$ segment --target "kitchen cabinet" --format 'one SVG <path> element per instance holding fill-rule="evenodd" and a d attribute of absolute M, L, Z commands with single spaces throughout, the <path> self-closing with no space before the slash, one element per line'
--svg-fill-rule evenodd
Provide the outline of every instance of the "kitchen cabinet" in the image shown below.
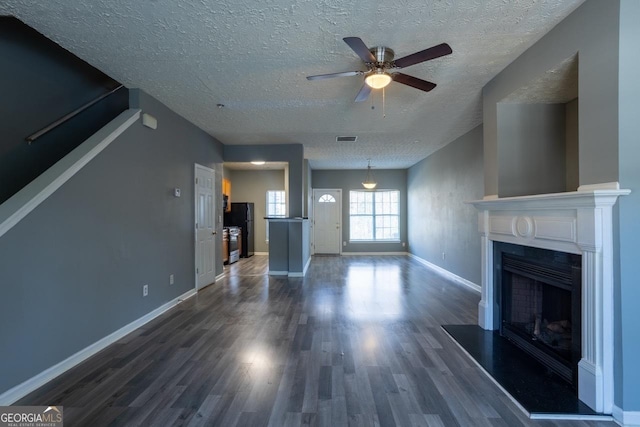
<path fill-rule="evenodd" d="M 230 212 L 231 208 L 231 183 L 229 179 L 223 178 L 222 183 L 222 194 L 227 196 L 226 204 L 226 208 L 225 210 L 226 212 Z"/>

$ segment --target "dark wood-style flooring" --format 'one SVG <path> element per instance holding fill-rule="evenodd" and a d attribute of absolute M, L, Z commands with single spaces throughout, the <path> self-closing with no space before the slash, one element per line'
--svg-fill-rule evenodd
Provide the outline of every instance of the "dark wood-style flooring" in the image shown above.
<path fill-rule="evenodd" d="M 408 257 L 397 256 L 359 257 L 314 257 L 305 279 L 268 277 L 266 256 L 255 256 L 228 267 L 226 277 L 16 403 L 20 405 L 64 405 L 65 426 L 137 425 L 154 426 L 186 425 L 191 426 L 509 426 L 616 426 L 611 422 L 557 421 L 531 421 L 499 390 L 441 329 L 442 324 L 475 324 L 479 294 L 447 281 Z"/>

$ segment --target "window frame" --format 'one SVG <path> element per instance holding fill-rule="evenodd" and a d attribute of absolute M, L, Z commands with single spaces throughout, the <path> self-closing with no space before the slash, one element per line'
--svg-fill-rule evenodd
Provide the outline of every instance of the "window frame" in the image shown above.
<path fill-rule="evenodd" d="M 349 243 L 396 243 L 401 241 L 401 211 L 401 190 L 393 189 L 365 190 L 354 189 L 349 191 Z M 353 238 L 353 218 L 371 218 L 371 238 L 357 239 Z M 377 199 L 378 195 L 383 198 L 385 193 L 390 195 L 395 192 L 397 202 L 386 202 L 395 204 L 395 206 L 391 206 L 387 209 L 393 211 L 390 213 L 379 213 L 375 211 L 385 201 Z M 368 194 L 371 199 L 370 201 L 364 200 L 364 202 L 368 204 L 364 206 L 364 212 L 360 213 L 353 213 L 353 203 L 362 203 L 362 201 L 353 200 L 355 194 L 361 195 L 366 199 Z M 395 219 L 397 226 L 397 230 L 392 227 L 381 227 L 377 226 L 377 219 L 388 218 Z M 397 233 L 397 237 L 391 238 L 378 238 L 377 231 L 390 228 Z"/>
<path fill-rule="evenodd" d="M 265 195 L 266 199 L 266 209 L 265 209 L 267 217 L 279 217 L 277 216 L 286 217 L 287 205 L 286 194 L 285 190 L 267 190 Z M 276 202 L 271 202 L 270 195 L 275 193 L 281 193 L 282 201 L 280 202 L 274 201 Z M 270 212 L 270 206 L 282 206 L 282 214 L 274 213 Z"/>
<path fill-rule="evenodd" d="M 287 205 L 286 190 L 267 190 L 265 194 L 265 212 L 267 217 L 285 217 L 287 210 Z M 270 203 L 270 193 L 282 193 L 282 203 Z M 270 205 L 282 205 L 284 214 L 280 215 L 270 213 Z M 265 240 L 268 244 L 269 240 L 269 220 L 265 218 Z"/>

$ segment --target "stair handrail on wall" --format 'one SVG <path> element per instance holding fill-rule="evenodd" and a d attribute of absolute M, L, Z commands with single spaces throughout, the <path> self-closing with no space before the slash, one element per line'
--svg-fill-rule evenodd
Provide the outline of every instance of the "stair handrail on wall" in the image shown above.
<path fill-rule="evenodd" d="M 31 182 L 7 200 L 0 205 L 0 237 L 2 236 L 52 194 L 115 140 L 122 133 L 139 120 L 141 113 L 141 109 L 128 109 L 123 112 Z"/>
<path fill-rule="evenodd" d="M 25 138 L 29 145 L 34 141 L 45 134 L 66 122 L 90 107 L 124 87 L 125 86 L 121 84 L 113 89 L 99 96 L 93 100 L 87 103 L 67 114 L 45 127 L 38 131 L 30 135 Z"/>

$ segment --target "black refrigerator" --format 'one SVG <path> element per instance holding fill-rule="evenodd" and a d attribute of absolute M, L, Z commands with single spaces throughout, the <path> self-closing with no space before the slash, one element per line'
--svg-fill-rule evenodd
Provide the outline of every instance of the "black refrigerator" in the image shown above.
<path fill-rule="evenodd" d="M 234 226 L 241 227 L 242 248 L 239 257 L 246 258 L 254 255 L 254 210 L 254 203 L 243 202 L 241 203 L 231 203 L 230 211 L 225 213 L 225 226 Z"/>

